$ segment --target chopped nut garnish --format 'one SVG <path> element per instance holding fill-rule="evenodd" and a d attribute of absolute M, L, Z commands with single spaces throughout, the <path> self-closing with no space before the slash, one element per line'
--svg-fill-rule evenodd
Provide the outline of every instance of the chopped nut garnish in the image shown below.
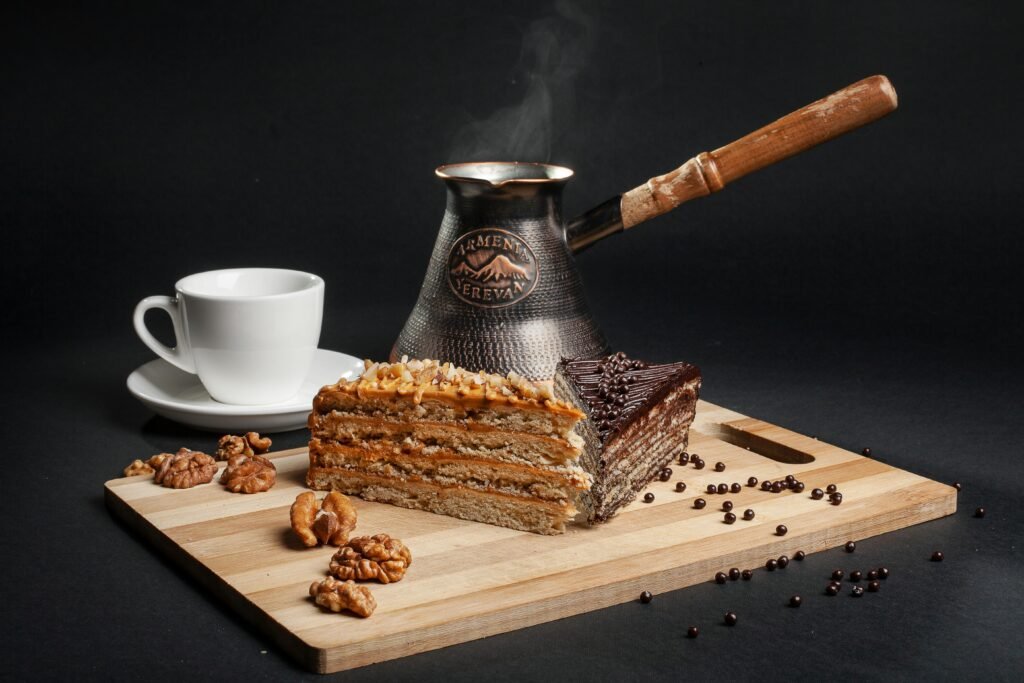
<path fill-rule="evenodd" d="M 363 618 L 369 617 L 376 608 L 376 602 L 370 590 L 366 587 L 356 584 L 353 580 L 339 581 L 327 576 L 323 581 L 312 583 L 309 590 L 317 605 L 335 612 L 347 610 Z"/>
<path fill-rule="evenodd" d="M 227 460 L 238 455 L 260 455 L 266 453 L 272 445 L 272 440 L 268 437 L 261 437 L 258 432 L 249 432 L 242 436 L 230 435 L 223 435 L 218 442 L 218 448 L 215 455 L 217 460 Z"/>
<path fill-rule="evenodd" d="M 411 563 L 411 553 L 401 541 L 386 534 L 379 534 L 371 537 L 365 536 L 352 539 L 333 556 L 329 567 L 331 574 L 340 579 L 376 580 L 384 584 L 400 581 Z"/>
<path fill-rule="evenodd" d="M 318 507 L 314 493 L 307 491 L 298 495 L 290 510 L 291 525 L 293 529 L 307 547 L 312 547 L 322 544 L 340 546 L 346 543 L 350 532 L 355 528 L 357 520 L 357 512 L 348 497 L 338 491 L 330 491 Z"/>
<path fill-rule="evenodd" d="M 220 479 L 220 483 L 224 485 L 230 492 L 250 494 L 269 490 L 276 483 L 276 468 L 270 460 L 260 455 L 235 455 L 230 459 Z"/>
<path fill-rule="evenodd" d="M 148 464 L 140 459 L 136 459 L 122 471 L 125 477 L 148 475 L 153 474 L 155 470 Z"/>
<path fill-rule="evenodd" d="M 207 454 L 182 447 L 177 453 L 164 459 L 154 478 L 155 482 L 169 488 L 181 489 L 190 488 L 196 485 L 210 482 L 216 473 L 217 469 L 216 461 Z"/>

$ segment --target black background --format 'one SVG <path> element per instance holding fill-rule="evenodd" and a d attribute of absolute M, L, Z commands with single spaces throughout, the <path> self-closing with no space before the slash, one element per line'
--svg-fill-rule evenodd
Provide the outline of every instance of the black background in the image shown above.
<path fill-rule="evenodd" d="M 246 265 L 293 267 L 321 274 L 328 283 L 322 347 L 378 358 L 385 356 L 413 304 L 444 207 L 444 191 L 431 172 L 439 163 L 489 155 L 528 155 L 576 169 L 565 200 L 574 214 L 862 77 L 885 72 L 898 90 L 901 108 L 890 117 L 594 247 L 578 259 L 590 301 L 613 346 L 653 360 L 686 359 L 704 368 L 706 399 L 857 451 L 869 445 L 882 460 L 942 481 L 964 482 L 956 516 L 860 543 L 856 566 L 889 565 L 894 571 L 882 594 L 857 600 L 818 597 L 830 569 L 853 561 L 834 551 L 748 583 L 700 587 L 348 673 L 350 679 L 596 679 L 833 676 L 865 678 L 1018 678 L 1024 669 L 1021 636 L 1021 373 L 1022 141 L 1022 23 L 1016 3 L 751 3 L 718 1 L 661 3 L 312 3 L 167 6 L 150 2 L 71 9 L 8 6 L 0 20 L 0 224 L 4 243 L 3 539 L 1 671 L 16 678 L 293 677 L 304 675 L 282 653 L 115 521 L 102 506 L 102 484 L 133 458 L 210 438 L 153 416 L 128 396 L 123 379 L 151 356 L 130 328 L 131 307 L 145 295 L 171 292 L 175 279 L 204 269 Z M 485 122 L 512 122 L 539 93 L 550 95 L 549 116 L 532 117 L 518 140 Z M 276 437 L 280 446 L 302 445 L 302 431 Z M 719 625 L 726 608 L 741 615 L 734 630 Z M 794 591 L 806 595 L 800 611 L 782 607 Z M 703 626 L 696 642 L 681 638 L 690 623 Z M 926 561 L 934 548 L 947 552 L 944 564 Z M 969 517 L 978 504 L 990 508 L 984 521 Z"/>

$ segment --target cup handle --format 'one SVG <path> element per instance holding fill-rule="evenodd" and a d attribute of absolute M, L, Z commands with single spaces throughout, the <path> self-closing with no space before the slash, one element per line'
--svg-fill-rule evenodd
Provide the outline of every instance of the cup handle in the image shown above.
<path fill-rule="evenodd" d="M 139 302 L 135 309 L 133 318 L 135 330 L 142 341 L 154 352 L 163 359 L 181 369 L 192 374 L 196 373 L 194 361 L 190 350 L 183 342 L 183 332 L 181 315 L 177 298 L 165 296 L 150 296 Z M 175 338 L 176 346 L 172 348 L 165 345 L 155 338 L 146 326 L 144 318 L 146 312 L 151 309 L 162 309 L 171 317 Z"/>

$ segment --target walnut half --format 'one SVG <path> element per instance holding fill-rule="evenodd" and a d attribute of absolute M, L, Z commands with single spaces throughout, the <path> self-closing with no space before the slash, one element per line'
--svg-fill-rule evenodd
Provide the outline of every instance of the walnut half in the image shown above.
<path fill-rule="evenodd" d="M 312 583 L 309 590 L 317 605 L 335 612 L 348 610 L 363 618 L 369 617 L 376 608 L 376 602 L 371 592 L 367 587 L 358 585 L 353 581 L 338 581 L 331 577 L 327 577 L 322 581 Z"/>
<path fill-rule="evenodd" d="M 314 493 L 307 491 L 298 495 L 290 510 L 290 519 L 292 528 L 308 548 L 322 544 L 341 546 L 348 540 L 349 533 L 355 528 L 357 520 L 357 512 L 348 497 L 336 491 L 332 491 L 324 498 L 322 503 L 318 505 Z"/>
<path fill-rule="evenodd" d="M 343 580 L 376 580 L 384 584 L 400 581 L 411 563 L 411 552 L 400 540 L 391 538 L 387 533 L 371 536 L 364 536 L 351 539 L 347 544 L 339 549 L 332 558 L 329 568 L 332 575 Z"/>
<path fill-rule="evenodd" d="M 237 455 L 228 460 L 228 464 L 219 480 L 230 492 L 250 494 L 267 491 L 276 483 L 276 468 L 270 460 L 262 456 L 256 455 Z"/>
<path fill-rule="evenodd" d="M 196 485 L 210 482 L 216 473 L 217 469 L 216 461 L 207 454 L 182 447 L 177 453 L 164 459 L 154 477 L 155 482 L 169 488 L 181 489 L 190 488 Z"/>
<path fill-rule="evenodd" d="M 226 435 L 219 438 L 217 451 L 215 455 L 217 460 L 230 460 L 233 456 L 242 455 L 252 456 L 266 453 L 272 445 L 272 440 L 268 437 L 261 437 L 258 432 L 249 432 L 242 436 Z"/>

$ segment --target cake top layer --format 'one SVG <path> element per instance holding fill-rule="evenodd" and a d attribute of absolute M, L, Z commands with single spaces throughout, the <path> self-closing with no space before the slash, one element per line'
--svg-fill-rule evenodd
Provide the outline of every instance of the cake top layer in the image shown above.
<path fill-rule="evenodd" d="M 581 419 L 585 416 L 572 404 L 556 399 L 550 386 L 534 383 L 511 371 L 505 376 L 478 371 L 472 372 L 445 362 L 427 359 L 420 360 L 403 357 L 400 363 L 364 361 L 364 371 L 360 377 L 352 380 L 341 379 L 337 384 L 324 387 L 321 391 L 340 391 L 370 397 L 407 397 L 417 404 L 426 399 L 439 399 L 457 402 L 481 402 L 491 404 L 501 404 L 530 409 L 551 411 Z"/>
<path fill-rule="evenodd" d="M 580 399 L 585 403 L 602 443 L 606 443 L 611 437 L 659 402 L 673 387 L 701 376 L 696 366 L 683 362 L 667 364 L 649 364 L 644 361 L 629 358 L 622 351 L 599 359 L 562 359 L 556 370 L 571 383 Z"/>

